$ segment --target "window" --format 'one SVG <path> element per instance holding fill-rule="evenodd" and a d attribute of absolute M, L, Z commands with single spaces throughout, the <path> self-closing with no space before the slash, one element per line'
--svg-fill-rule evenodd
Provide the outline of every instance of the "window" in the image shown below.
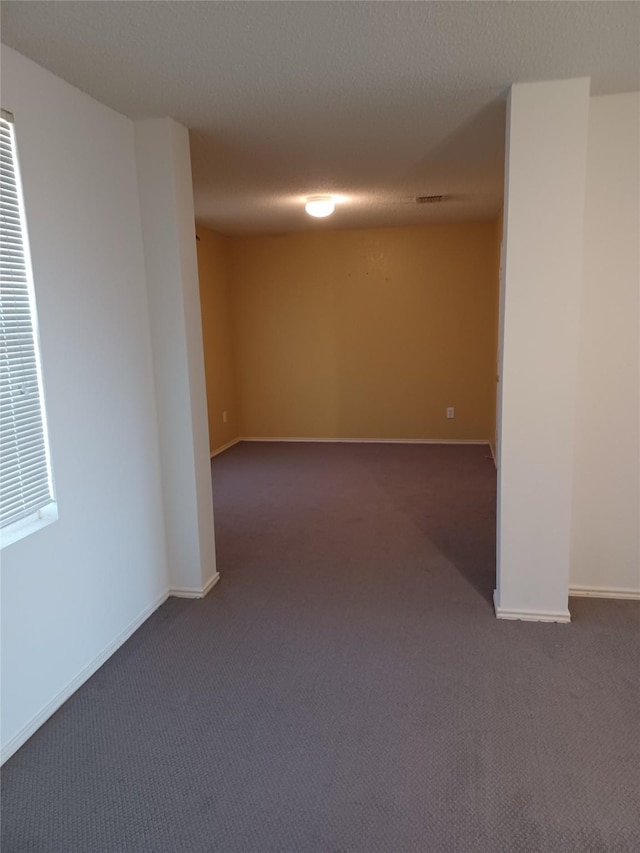
<path fill-rule="evenodd" d="M 16 152 L 13 117 L 3 110 L 0 116 L 0 542 L 4 547 L 56 518 L 44 405 L 35 302 L 22 195 Z"/>

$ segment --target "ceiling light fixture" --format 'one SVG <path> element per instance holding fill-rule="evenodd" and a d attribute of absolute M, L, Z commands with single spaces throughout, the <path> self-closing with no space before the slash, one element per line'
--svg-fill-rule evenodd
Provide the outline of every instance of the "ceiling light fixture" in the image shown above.
<path fill-rule="evenodd" d="M 330 196 L 315 196 L 308 199 L 305 205 L 306 212 L 311 216 L 318 218 L 326 217 L 332 214 L 335 209 L 335 204 L 334 199 Z"/>

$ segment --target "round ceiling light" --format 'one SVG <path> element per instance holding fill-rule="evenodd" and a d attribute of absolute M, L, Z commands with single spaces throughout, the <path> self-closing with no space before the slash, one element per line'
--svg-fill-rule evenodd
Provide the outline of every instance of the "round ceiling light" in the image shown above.
<path fill-rule="evenodd" d="M 318 218 L 326 217 L 332 214 L 335 209 L 335 202 L 331 196 L 317 196 L 308 199 L 305 208 L 306 212 L 311 216 Z"/>

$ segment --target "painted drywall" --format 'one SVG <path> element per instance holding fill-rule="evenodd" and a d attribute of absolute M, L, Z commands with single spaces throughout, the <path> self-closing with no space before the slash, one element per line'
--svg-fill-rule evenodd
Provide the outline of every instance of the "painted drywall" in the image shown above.
<path fill-rule="evenodd" d="M 203 334 L 205 371 L 206 377 L 210 452 L 213 453 L 238 437 L 238 429 L 234 345 L 232 331 L 232 287 L 229 251 L 229 239 L 207 228 L 199 226 L 197 230 L 199 239 L 197 243 L 198 265 Z M 224 416 L 225 411 L 228 418 L 225 423 Z"/>
<path fill-rule="evenodd" d="M 495 287 L 496 308 L 494 314 L 493 337 L 492 343 L 494 356 L 494 380 L 492 388 L 491 408 L 492 412 L 491 433 L 490 441 L 495 462 L 499 456 L 497 451 L 498 441 L 497 427 L 498 423 L 498 399 L 500 360 L 500 294 L 501 286 L 500 282 L 503 232 L 503 213 L 502 208 L 495 223 L 494 238 L 495 242 L 494 247 L 495 254 L 494 258 L 496 272 Z"/>
<path fill-rule="evenodd" d="M 584 587 L 614 592 L 634 590 L 640 594 L 640 372 L 639 314 L 640 274 L 640 92 L 591 98 L 590 105 L 584 252 L 584 275 L 581 314 L 573 494 L 571 588 Z"/>
<path fill-rule="evenodd" d="M 497 286 L 494 222 L 474 224 L 310 233 L 276 237 L 232 238 L 230 244 L 233 278 L 233 311 L 240 431 L 243 436 L 292 437 L 489 440 L 492 434 Z M 455 406 L 455 419 L 446 419 L 446 407 Z"/>
<path fill-rule="evenodd" d="M 510 93 L 507 126 L 507 155 L 505 171 L 503 326 L 501 350 L 499 479 L 498 483 L 498 547 L 496 609 L 500 617 L 567 620 L 571 523 L 573 456 L 580 298 L 582 287 L 583 242 L 589 102 L 589 79 L 513 85 Z"/>
<path fill-rule="evenodd" d="M 2 52 L 2 107 L 13 112 L 23 180 L 38 309 L 45 389 L 59 521 L 2 550 L 2 744 L 5 757 L 50 712 L 70 688 L 84 680 L 96 661 L 113 649 L 167 594 L 168 580 L 163 523 L 157 423 L 132 123 L 4 46 Z"/>
<path fill-rule="evenodd" d="M 192 595 L 201 594 L 216 576 L 213 513 L 209 459 L 206 395 L 198 282 L 188 131 L 169 118 L 135 121 L 135 140 L 138 180 L 159 427 L 167 551 L 171 588 Z"/>

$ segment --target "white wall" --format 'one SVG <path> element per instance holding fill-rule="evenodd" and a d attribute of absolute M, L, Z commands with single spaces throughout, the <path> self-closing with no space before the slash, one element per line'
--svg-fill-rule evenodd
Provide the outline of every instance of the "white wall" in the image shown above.
<path fill-rule="evenodd" d="M 156 391 L 158 408 L 167 549 L 171 589 L 184 595 L 201 596 L 217 579 L 215 555 L 206 394 L 189 145 L 188 131 L 169 118 L 136 121 L 135 126 L 136 151 Z"/>
<path fill-rule="evenodd" d="M 158 440 L 132 123 L 4 46 L 2 50 L 2 107 L 14 113 L 31 243 L 52 454 L 60 520 L 2 550 L 2 741 L 4 757 L 16 748 L 109 651 L 165 597 L 168 586 L 162 511 Z"/>
<path fill-rule="evenodd" d="M 509 98 L 503 249 L 504 279 L 502 313 L 498 503 L 499 516 L 496 612 L 499 617 L 567 621 L 571 525 L 574 428 L 583 243 L 589 101 L 589 79 L 582 79 L 513 85 Z"/>
<path fill-rule="evenodd" d="M 584 271 L 579 358 L 573 494 L 573 517 L 570 586 L 575 589 L 616 594 L 640 593 L 640 368 L 639 320 L 640 268 L 640 92 L 591 98 L 590 107 L 584 253 Z"/>

